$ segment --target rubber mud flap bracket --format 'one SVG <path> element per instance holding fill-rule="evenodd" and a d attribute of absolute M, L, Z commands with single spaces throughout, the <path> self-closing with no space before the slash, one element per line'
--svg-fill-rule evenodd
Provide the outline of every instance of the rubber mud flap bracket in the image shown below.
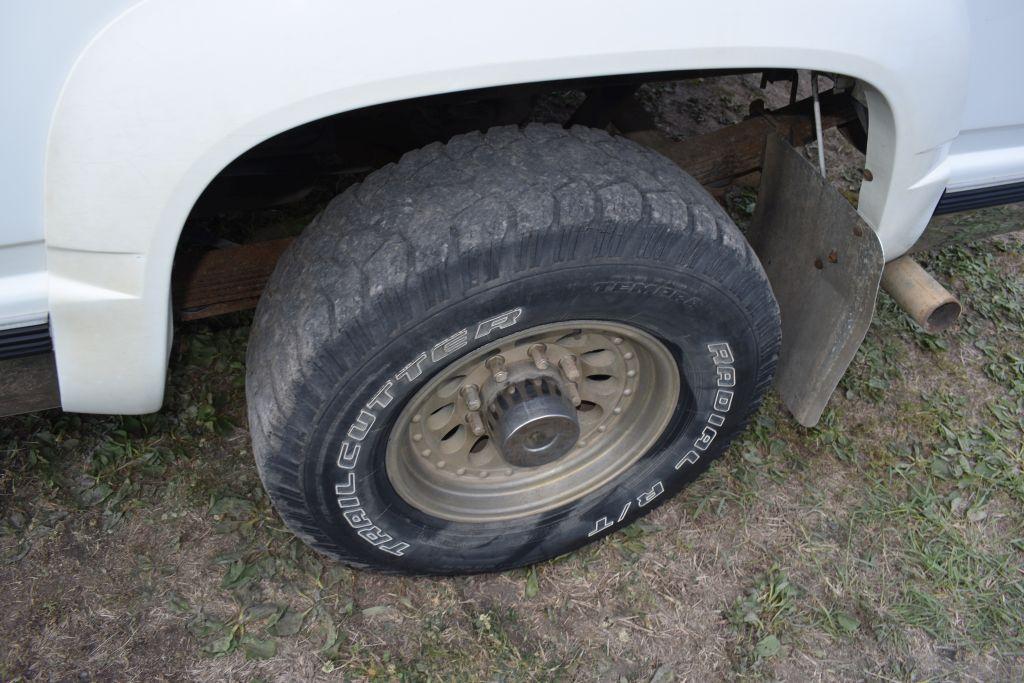
<path fill-rule="evenodd" d="M 759 194 L 748 237 L 766 272 L 781 310 L 782 340 L 775 382 L 784 404 L 802 426 L 816 426 L 830 398 L 864 338 L 872 318 L 884 262 L 881 246 L 873 230 L 867 225 L 854 208 L 803 156 L 779 135 L 767 136 Z"/>

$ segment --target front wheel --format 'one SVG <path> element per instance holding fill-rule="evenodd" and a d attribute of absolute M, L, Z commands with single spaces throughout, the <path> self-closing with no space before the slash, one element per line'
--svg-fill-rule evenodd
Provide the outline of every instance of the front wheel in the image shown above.
<path fill-rule="evenodd" d="M 528 126 L 467 135 L 410 154 L 338 197 L 283 257 L 258 308 L 248 355 L 247 390 L 255 456 L 264 483 L 284 521 L 310 545 L 347 563 L 404 573 L 453 574 L 507 569 L 555 557 L 624 526 L 668 499 L 720 455 L 743 426 L 771 380 L 779 343 L 779 313 L 764 274 L 738 229 L 696 182 L 667 160 L 628 141 L 587 129 Z"/>

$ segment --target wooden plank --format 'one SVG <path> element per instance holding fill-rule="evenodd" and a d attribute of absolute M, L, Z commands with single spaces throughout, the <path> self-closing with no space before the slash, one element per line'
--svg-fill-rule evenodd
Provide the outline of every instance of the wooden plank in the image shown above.
<path fill-rule="evenodd" d="M 810 100 L 805 100 L 773 112 L 765 112 L 739 123 L 702 135 L 680 141 L 674 141 L 656 130 L 648 114 L 634 98 L 626 98 L 612 115 L 613 124 L 628 137 L 661 153 L 676 162 L 714 193 L 721 194 L 721 188 L 712 187 L 760 170 L 766 137 L 773 133 L 779 132 L 794 145 L 801 145 L 815 139 Z M 172 284 L 175 308 L 181 320 L 191 320 L 254 308 L 277 260 L 290 243 L 290 238 L 181 255 L 175 266 Z M 847 96 L 827 93 L 821 97 L 824 128 L 840 125 L 857 118 Z M 625 91 L 615 91 L 616 98 Z"/>
<path fill-rule="evenodd" d="M 179 258 L 172 277 L 174 304 L 181 320 L 192 320 L 247 309 L 254 307 L 280 256 L 291 242 L 291 237 L 193 254 L 186 254 Z"/>
<path fill-rule="evenodd" d="M 54 354 L 49 352 L 13 359 L 0 360 L 0 416 L 7 416 L 59 407 L 60 401 Z"/>
<path fill-rule="evenodd" d="M 675 141 L 657 130 L 648 113 L 636 99 L 630 98 L 621 105 L 612 117 L 612 122 L 625 136 L 653 149 L 674 161 L 703 185 L 720 184 L 761 169 L 765 140 L 772 133 L 778 133 L 794 146 L 801 146 L 815 139 L 811 100 L 805 100 L 772 112 L 765 112 L 733 125 L 680 141 Z M 823 129 L 839 126 L 857 118 L 848 96 L 826 93 L 821 98 Z"/>

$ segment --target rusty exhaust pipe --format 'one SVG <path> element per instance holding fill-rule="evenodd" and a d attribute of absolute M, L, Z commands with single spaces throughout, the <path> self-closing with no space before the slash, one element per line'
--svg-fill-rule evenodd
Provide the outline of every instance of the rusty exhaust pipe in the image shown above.
<path fill-rule="evenodd" d="M 928 333 L 935 334 L 950 328 L 959 318 L 962 308 L 958 300 L 909 256 L 903 256 L 886 264 L 882 273 L 881 286 L 911 318 Z"/>

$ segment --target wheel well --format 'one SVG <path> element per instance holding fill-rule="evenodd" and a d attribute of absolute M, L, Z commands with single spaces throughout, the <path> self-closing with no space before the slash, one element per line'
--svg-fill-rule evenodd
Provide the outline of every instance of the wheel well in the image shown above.
<path fill-rule="evenodd" d="M 367 107 L 311 121 L 278 134 L 250 148 L 221 170 L 197 200 L 182 232 L 175 257 L 175 304 L 182 307 L 180 282 L 195 270 L 195 260 L 213 248 L 286 239 L 298 234 L 334 195 L 405 153 L 435 141 L 445 141 L 457 134 L 499 126 L 539 122 L 607 127 L 624 102 L 640 103 L 648 115 L 641 127 L 668 127 L 683 140 L 743 122 L 767 109 L 776 110 L 810 92 L 808 71 L 750 70 L 688 71 L 526 84 L 415 98 Z M 732 201 L 723 185 L 710 188 L 722 204 Z M 855 121 L 845 127 L 849 138 L 863 140 Z M 749 201 L 749 190 L 740 190 L 739 203 Z M 740 183 L 752 188 L 757 176 Z"/>
<path fill-rule="evenodd" d="M 543 122 L 567 123 L 604 127 L 600 109 L 614 105 L 616 99 L 628 95 L 645 86 L 652 88 L 738 77 L 751 74 L 766 74 L 768 86 L 788 79 L 795 70 L 763 70 L 684 71 L 533 83 L 465 91 L 396 101 L 349 111 L 298 125 L 257 144 L 236 157 L 211 180 L 195 204 L 189 218 L 193 220 L 226 211 L 264 208 L 293 202 L 300 189 L 313 187 L 310 181 L 329 177 L 351 182 L 410 151 L 435 141 L 444 141 L 457 134 L 503 125 Z"/>

